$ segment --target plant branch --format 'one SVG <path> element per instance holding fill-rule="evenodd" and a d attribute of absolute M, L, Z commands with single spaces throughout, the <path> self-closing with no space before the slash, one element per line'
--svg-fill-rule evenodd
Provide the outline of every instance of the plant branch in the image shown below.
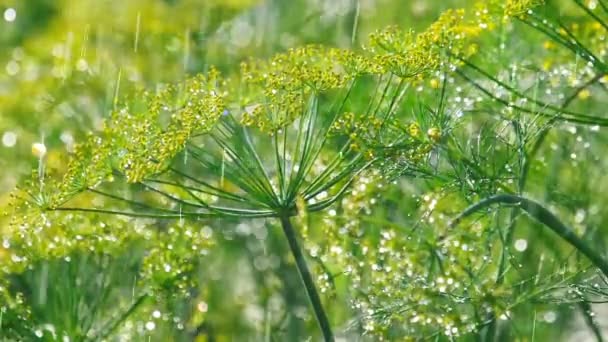
<path fill-rule="evenodd" d="M 595 337 L 597 342 L 602 342 L 604 341 L 601 330 L 594 318 L 592 311 L 592 307 L 588 301 L 583 301 L 579 303 L 579 307 L 584 318 L 586 323 L 592 331 Z"/>
<path fill-rule="evenodd" d="M 559 220 L 556 216 L 543 206 L 536 202 L 517 195 L 502 194 L 498 194 L 482 200 L 468 207 L 451 222 L 449 226 L 454 227 L 459 224 L 462 220 L 478 211 L 495 204 L 509 204 L 517 206 L 528 213 L 532 217 L 549 228 L 563 239 L 574 247 L 585 256 L 608 277 L 608 262 L 599 254 L 574 233 L 574 231 Z"/>
<path fill-rule="evenodd" d="M 321 329 L 325 341 L 328 342 L 334 341 L 334 338 L 329 321 L 316 288 L 311 274 L 301 248 L 298 243 L 296 233 L 292 224 L 288 216 L 283 214 L 280 218 L 281 224 L 285 235 L 288 241 L 290 249 L 295 260 L 298 271 L 303 282 L 309 299 L 311 303 L 318 323 Z"/>
<path fill-rule="evenodd" d="M 114 320 L 108 323 L 101 331 L 99 335 L 92 340 L 103 340 L 110 336 L 132 313 L 136 311 L 138 307 L 142 304 L 149 298 L 150 298 L 148 294 L 143 294 L 136 299 L 125 312 L 124 312 Z"/>

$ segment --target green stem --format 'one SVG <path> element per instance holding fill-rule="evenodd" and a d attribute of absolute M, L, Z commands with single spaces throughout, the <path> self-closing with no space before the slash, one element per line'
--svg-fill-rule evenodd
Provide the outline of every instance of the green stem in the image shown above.
<path fill-rule="evenodd" d="M 296 233 L 292 224 L 288 216 L 282 215 L 280 218 L 282 227 L 289 244 L 292 254 L 294 258 L 301 278 L 306 290 L 309 299 L 311 303 L 318 323 L 320 327 L 325 341 L 328 342 L 334 341 L 334 338 L 329 321 L 321 302 L 319 295 L 317 291 L 311 274 L 309 270 L 304 256 L 298 243 Z"/>
<path fill-rule="evenodd" d="M 583 302 L 578 303 L 586 323 L 592 331 L 595 337 L 597 342 L 603 342 L 604 340 L 602 334 L 601 329 L 596 322 L 592 313 L 592 309 L 590 303 L 586 301 L 581 301 Z"/>
<path fill-rule="evenodd" d="M 491 322 L 487 325 L 487 329 L 483 340 L 485 342 L 490 342 L 495 341 L 497 326 L 496 317 L 494 317 L 494 314 L 491 314 L 489 318 Z"/>
<path fill-rule="evenodd" d="M 147 294 L 143 294 L 134 301 L 127 310 L 118 316 L 114 321 L 110 322 L 105 326 L 94 340 L 103 340 L 107 338 L 119 328 L 121 324 L 125 322 L 127 318 L 128 318 L 136 311 L 138 307 L 142 304 L 149 298 L 150 298 Z"/>
<path fill-rule="evenodd" d="M 574 247 L 591 261 L 596 267 L 600 269 L 605 276 L 608 276 L 608 262 L 602 256 L 597 253 L 575 234 L 573 230 L 564 224 L 546 208 L 536 202 L 517 195 L 499 194 L 484 199 L 479 202 L 468 207 L 449 224 L 454 227 L 468 216 L 491 205 L 501 203 L 515 205 L 525 211 L 532 217 L 546 226 Z"/>
<path fill-rule="evenodd" d="M 524 190 L 527 181 L 531 163 L 548 135 L 550 129 L 558 120 L 559 116 L 554 116 L 547 122 L 545 127 L 539 132 L 538 137 L 529 154 L 523 153 L 521 173 L 519 180 L 518 193 L 521 194 Z M 502 284 L 506 273 L 504 271 L 506 266 L 508 254 L 507 247 L 511 242 L 513 237 L 515 225 L 515 219 L 519 210 L 515 207 L 511 212 L 509 223 L 504 241 L 504 245 L 499 264 L 498 273 L 496 284 Z M 601 79 L 606 73 L 599 73 L 579 87 L 563 101 L 561 108 L 565 109 L 574 101 L 581 92 Z M 486 331 L 485 340 L 492 341 L 495 339 L 496 329 L 496 317 L 491 314 L 491 321 Z M 522 142 L 520 129 L 518 124 L 514 121 L 514 127 L 518 137 L 521 146 Z M 594 333 L 597 337 L 597 331 L 594 330 Z"/>

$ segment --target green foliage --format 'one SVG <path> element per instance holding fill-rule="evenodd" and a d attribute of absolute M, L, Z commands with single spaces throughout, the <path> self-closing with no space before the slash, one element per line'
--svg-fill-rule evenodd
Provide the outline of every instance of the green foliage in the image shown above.
<path fill-rule="evenodd" d="M 269 1 L 62 1 L 7 4 L 18 16 L 5 15 L 0 36 L 6 73 L 0 76 L 0 91 L 11 95 L 0 98 L 3 168 L 0 205 L 7 214 L 0 222 L 0 340 L 167 340 L 171 341 L 344 339 L 349 340 L 530 340 L 579 339 L 583 332 L 602 340 L 601 319 L 594 313 L 607 298 L 603 203 L 606 162 L 603 156 L 607 70 L 605 60 L 608 5 L 604 0 L 521 0 L 468 2 L 464 8 L 447 9 L 445 2 L 414 2 L 405 12 L 401 1 Z M 425 12 L 426 29 L 391 20 L 391 13 Z M 21 176 L 34 167 L 31 178 Z"/>

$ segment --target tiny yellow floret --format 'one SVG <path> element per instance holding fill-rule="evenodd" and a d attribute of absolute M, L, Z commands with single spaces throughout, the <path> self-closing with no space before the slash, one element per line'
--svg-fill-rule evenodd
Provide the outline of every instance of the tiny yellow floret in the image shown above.
<path fill-rule="evenodd" d="M 438 142 L 441 138 L 441 133 L 440 129 L 436 127 L 431 127 L 433 128 L 428 129 L 427 134 L 430 139 L 435 142 Z"/>
<path fill-rule="evenodd" d="M 584 89 L 580 91 L 577 96 L 579 99 L 584 100 L 588 99 L 591 95 L 591 93 L 588 89 Z"/>

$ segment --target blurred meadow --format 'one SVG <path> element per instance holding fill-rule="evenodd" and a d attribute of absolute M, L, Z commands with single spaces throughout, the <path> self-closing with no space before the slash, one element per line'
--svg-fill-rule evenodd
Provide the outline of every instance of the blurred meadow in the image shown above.
<path fill-rule="evenodd" d="M 0 0 L 0 213 L 0 341 L 602 341 L 608 334 L 608 270 L 603 205 L 608 188 L 606 148 L 608 61 L 608 0 L 332 0 Z"/>

